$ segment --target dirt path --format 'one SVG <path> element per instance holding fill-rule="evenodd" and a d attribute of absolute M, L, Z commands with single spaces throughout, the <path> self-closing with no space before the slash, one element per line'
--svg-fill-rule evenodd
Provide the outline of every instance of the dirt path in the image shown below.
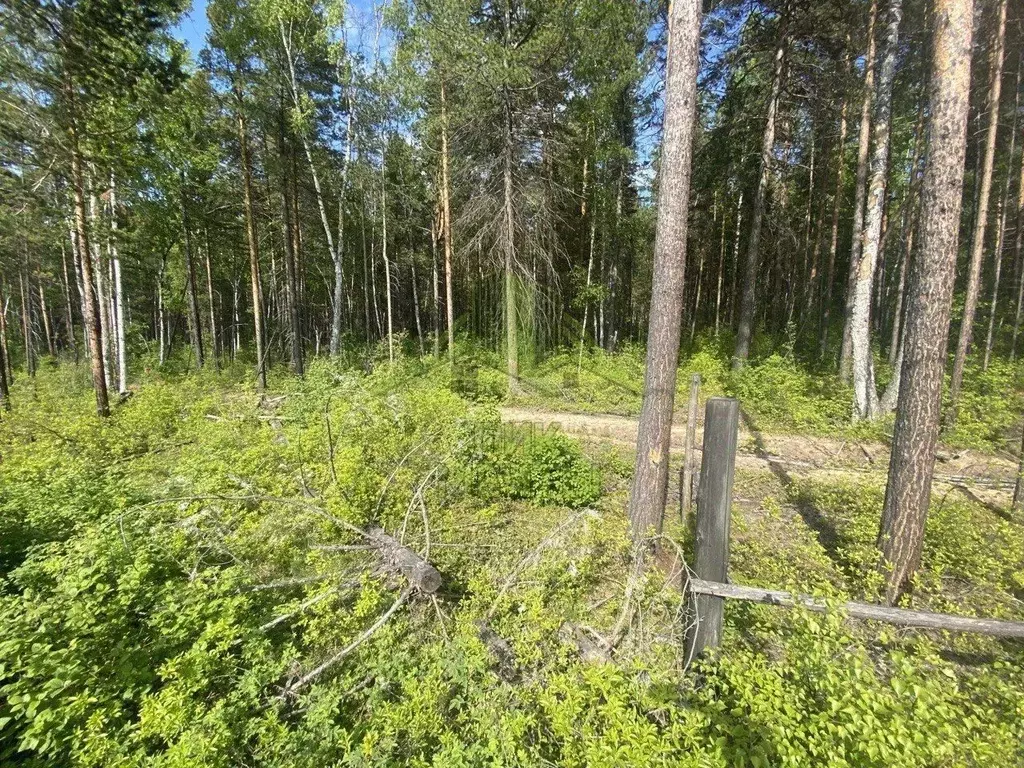
<path fill-rule="evenodd" d="M 883 479 L 888 468 L 889 450 L 887 445 L 877 442 L 802 435 L 770 434 L 752 430 L 746 421 L 741 421 L 737 466 L 766 469 L 784 477 L 833 475 L 838 476 L 876 475 Z M 635 446 L 638 423 L 634 418 L 602 414 L 571 413 L 528 408 L 502 407 L 501 418 L 505 422 L 557 429 L 591 441 L 628 447 Z M 952 451 L 941 449 L 936 467 L 935 481 L 952 485 L 968 485 L 978 489 L 978 496 L 986 496 L 991 492 L 1003 492 L 1012 485 L 1016 472 L 1016 463 L 1006 458 L 970 450 Z M 682 453 L 686 428 L 685 414 L 678 414 L 672 432 L 671 447 L 672 453 Z M 696 450 L 701 450 L 702 426 L 698 420 Z"/>

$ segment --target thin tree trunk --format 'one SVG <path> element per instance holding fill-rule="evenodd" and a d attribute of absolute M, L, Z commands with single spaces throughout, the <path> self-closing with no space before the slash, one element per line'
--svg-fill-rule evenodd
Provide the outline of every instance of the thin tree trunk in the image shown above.
<path fill-rule="evenodd" d="M 30 378 L 34 377 L 36 372 L 35 357 L 32 339 L 31 312 L 30 304 L 31 296 L 31 285 L 26 292 L 26 284 L 25 269 L 20 269 L 19 274 L 19 287 L 21 311 L 21 325 L 25 358 L 26 372 Z"/>
<path fill-rule="evenodd" d="M 951 411 L 949 415 L 949 425 L 956 423 L 966 360 L 972 340 L 974 322 L 980 291 L 981 271 L 984 252 L 998 127 L 1007 8 L 1007 0 L 998 0 L 997 12 L 998 18 L 992 49 L 988 90 L 988 120 L 982 169 L 976 221 L 971 243 L 971 252 L 963 314 L 950 384 Z"/>
<path fill-rule="evenodd" d="M 95 274 L 97 298 L 101 332 L 101 357 L 106 387 L 109 393 L 111 387 L 110 358 L 111 336 L 109 296 L 106 289 L 107 283 L 107 277 L 101 251 L 97 242 L 93 241 L 88 253 Z M 94 233 L 98 231 L 98 204 L 90 174 L 88 183 L 89 193 L 89 216 L 91 229 Z"/>
<path fill-rule="evenodd" d="M 850 319 L 854 391 L 854 418 L 871 419 L 879 416 L 879 404 L 876 389 L 871 346 L 871 304 L 874 280 L 881 250 L 882 227 L 885 214 L 886 180 L 888 169 L 890 136 L 892 91 L 902 10 L 901 0 L 890 0 L 885 33 L 885 41 L 880 64 L 873 125 L 874 147 L 870 163 L 870 173 L 863 233 L 853 233 L 862 240 L 856 272 Z"/>
<path fill-rule="evenodd" d="M 410 263 L 414 312 L 414 317 L 421 357 L 425 356 L 425 352 L 421 321 L 419 296 L 418 293 L 417 278 L 415 266 L 415 258 L 411 254 Z"/>
<path fill-rule="evenodd" d="M 195 357 L 197 369 L 202 369 L 204 362 L 204 356 L 200 310 L 194 264 L 191 231 L 188 214 L 188 204 L 186 188 L 187 180 L 183 171 L 181 175 L 182 191 L 182 221 L 184 240 L 184 254 L 188 315 L 193 352 Z"/>
<path fill-rule="evenodd" d="M 106 417 L 110 414 L 104 366 L 103 341 L 99 304 L 94 287 L 91 259 L 91 252 L 86 215 L 84 187 L 84 176 L 78 140 L 77 128 L 72 118 L 70 130 L 71 181 L 74 209 L 74 218 L 79 260 L 82 274 L 83 292 L 83 299 L 85 307 L 85 321 L 91 358 L 93 384 L 97 405 L 97 412 L 100 417 Z M 69 82 L 66 90 L 71 91 L 71 86 Z"/>
<path fill-rule="evenodd" d="M 1014 248 L 1014 262 L 1018 280 L 1016 309 L 1014 321 L 1010 353 L 1010 362 L 1014 360 L 1016 356 L 1017 341 L 1021 325 L 1022 315 L 1024 315 L 1024 264 L 1022 260 L 1024 241 L 1024 146 L 1022 146 L 1017 197 L 1016 226 L 1016 232 Z"/>
<path fill-rule="evenodd" d="M 254 207 L 252 185 L 252 168 L 242 94 L 239 86 L 234 83 L 237 131 L 240 147 L 243 181 L 243 199 L 249 255 L 252 299 L 252 310 L 254 322 L 254 336 L 256 351 L 256 366 L 257 388 L 261 391 L 266 389 L 267 383 L 266 363 L 264 345 L 263 308 L 259 259 L 259 244 Z"/>
<path fill-rule="evenodd" d="M 387 206 L 385 168 L 385 157 L 382 151 L 381 184 L 381 212 L 382 234 L 382 259 L 384 267 L 386 296 L 386 311 L 387 339 L 389 362 L 394 364 L 394 338 L 392 286 L 391 268 L 388 256 Z"/>
<path fill-rule="evenodd" d="M 280 172 L 279 177 L 280 189 L 279 196 L 282 214 L 286 280 L 285 285 L 286 305 L 288 321 L 291 371 L 298 376 L 304 375 L 304 367 L 298 285 L 296 262 L 294 230 L 298 223 L 292 219 L 292 208 L 289 198 L 289 189 L 285 169 L 285 114 L 282 106 L 279 117 L 278 144 L 278 155 L 280 159 Z M 343 274 L 339 277 L 336 273 L 332 322 L 332 344 L 335 344 L 334 319 L 337 319 L 339 335 L 340 333 L 340 306 L 342 299 L 340 292 L 343 287 Z M 336 348 L 332 348 L 332 354 L 336 353 Z M 335 261 L 336 269 L 339 262 Z"/>
<path fill-rule="evenodd" d="M 740 253 L 742 229 L 743 198 L 744 194 L 741 188 L 738 198 L 736 213 L 736 225 L 734 233 L 733 252 L 732 260 L 733 264 L 731 279 L 729 307 L 729 322 L 732 327 L 736 320 L 737 302 L 737 282 L 740 269 Z"/>
<path fill-rule="evenodd" d="M 839 371 L 841 380 L 847 383 L 851 380 L 853 363 L 851 334 L 855 288 L 857 271 L 861 264 L 862 236 L 864 229 L 864 210 L 867 186 L 872 108 L 875 91 L 876 30 L 878 11 L 878 0 L 871 0 L 867 33 L 867 49 L 865 57 L 865 68 L 864 91 L 861 111 L 853 214 L 852 241 L 845 301 L 844 326 L 840 356 Z"/>
<path fill-rule="evenodd" d="M 205 242 L 204 255 L 210 323 L 211 351 L 215 365 L 219 370 L 220 362 L 221 343 L 219 342 L 214 295 L 209 234 L 208 228 L 204 227 L 204 238 Z"/>
<path fill-rule="evenodd" d="M 71 297 L 71 287 L 67 265 L 67 259 L 65 245 L 62 239 L 61 248 L 63 279 L 63 290 L 65 301 L 66 325 L 67 339 L 69 347 L 73 354 L 76 366 L 79 361 L 78 347 L 75 334 L 73 314 L 73 305 Z"/>
<path fill-rule="evenodd" d="M 40 304 L 40 313 L 43 323 L 43 327 L 46 338 L 48 355 L 53 358 L 56 354 L 54 346 L 54 341 L 48 308 L 46 302 L 42 279 L 41 275 L 37 272 L 37 287 Z"/>
<path fill-rule="evenodd" d="M 344 293 L 344 271 L 340 246 L 336 247 L 330 223 L 328 219 L 325 201 L 318 172 L 315 164 L 309 139 L 305 134 L 300 132 L 299 136 L 307 161 L 312 179 L 322 225 L 334 268 L 334 305 L 332 311 L 331 353 L 335 355 L 340 348 L 342 301 Z M 286 29 L 283 20 L 278 18 L 279 30 L 288 65 L 290 91 L 295 109 L 299 110 L 301 105 L 290 33 L 286 33 Z M 343 173 L 347 171 L 348 146 L 346 152 L 346 160 Z M 351 109 L 349 115 L 349 140 L 351 128 Z M 295 368 L 295 359 L 293 355 L 293 371 Z M 300 376 L 302 365 L 301 360 L 299 364 Z"/>
<path fill-rule="evenodd" d="M 849 104 L 845 88 L 840 111 L 839 134 L 836 146 L 836 181 L 833 199 L 828 258 L 824 279 L 824 288 L 821 294 L 821 305 L 819 335 L 819 354 L 823 359 L 826 353 L 833 298 L 833 290 L 838 242 L 839 225 L 844 193 L 845 161 L 845 147 L 848 125 L 847 116 Z M 850 40 L 848 34 L 843 57 L 844 84 L 850 73 L 850 59 L 849 52 Z"/>
<path fill-rule="evenodd" d="M 902 375 L 885 498 L 878 539 L 887 602 L 896 603 L 919 566 L 939 433 L 941 396 L 955 272 L 957 237 L 959 228 L 970 82 L 973 0 L 934 0 L 934 34 L 930 99 L 931 115 L 927 164 L 922 188 L 921 245 L 918 258 L 912 262 Z"/>
<path fill-rule="evenodd" d="M 440 335 L 441 331 L 440 310 L 440 288 L 439 284 L 440 276 L 438 265 L 438 254 L 437 243 L 438 235 L 437 216 L 431 223 L 431 274 L 433 321 L 434 328 L 433 337 L 433 357 L 440 357 Z"/>
<path fill-rule="evenodd" d="M 635 470 L 629 501 L 629 519 L 634 540 L 639 541 L 653 529 L 660 531 L 667 497 L 669 452 L 682 320 L 680 310 L 685 279 L 690 177 L 697 92 L 696 81 L 699 59 L 700 4 L 698 0 L 675 0 L 670 6 L 671 31 L 668 45 L 661 166 L 659 184 L 653 280 L 642 409 L 639 421 Z"/>
<path fill-rule="evenodd" d="M 779 24 L 779 38 L 774 57 L 774 70 L 761 149 L 759 179 L 754 198 L 750 239 L 747 246 L 745 269 L 735 351 L 732 362 L 733 370 L 741 370 L 749 355 L 750 343 L 752 339 L 756 305 L 756 287 L 760 262 L 760 241 L 775 142 L 776 127 L 788 39 L 788 3 L 783 8 Z"/>
<path fill-rule="evenodd" d="M 1012 172 L 1008 165 L 1005 178 L 1003 191 L 999 204 L 997 240 L 994 254 L 995 258 L 992 296 L 983 364 L 983 370 L 987 371 L 989 364 L 994 342 L 995 319 L 996 319 L 1003 254 L 1008 214 L 1010 189 Z M 1024 51 L 1019 58 L 1014 90 L 1014 103 L 1010 142 L 1007 154 L 1008 161 L 1012 161 L 1015 152 L 1020 101 L 1020 87 L 1024 57 Z"/>
<path fill-rule="evenodd" d="M 7 383 L 13 383 L 14 379 L 13 366 L 9 350 L 8 342 L 7 321 L 7 315 L 10 303 L 10 297 L 6 290 L 0 296 L 3 302 L 0 308 L 0 348 L 2 348 L 4 360 L 4 366 L 0 371 L 0 377 L 4 377 Z"/>
<path fill-rule="evenodd" d="M 442 237 L 444 248 L 445 299 L 448 349 L 449 362 L 454 363 L 454 306 L 453 297 L 452 230 L 450 204 L 450 174 L 449 165 L 448 118 L 445 82 L 442 76 L 440 84 L 441 128 L 441 202 L 442 206 L 441 217 Z"/>

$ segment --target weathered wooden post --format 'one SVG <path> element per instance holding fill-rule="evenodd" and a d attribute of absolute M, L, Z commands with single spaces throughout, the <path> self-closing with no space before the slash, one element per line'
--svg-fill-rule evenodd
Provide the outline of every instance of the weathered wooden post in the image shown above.
<path fill-rule="evenodd" d="M 684 525 L 690 512 L 693 480 L 693 457 L 699 392 L 701 380 L 699 373 L 693 373 L 691 379 L 688 409 L 687 424 L 684 447 L 684 458 L 680 480 L 680 517 Z"/>
<path fill-rule="evenodd" d="M 697 504 L 695 550 L 695 574 L 700 580 L 726 583 L 728 578 L 730 522 L 738 432 L 739 400 L 724 398 L 711 398 L 706 403 L 700 483 Z M 701 594 L 695 596 L 693 615 L 686 639 L 686 652 L 687 664 L 707 647 L 715 647 L 720 644 L 724 609 L 724 598 Z"/>

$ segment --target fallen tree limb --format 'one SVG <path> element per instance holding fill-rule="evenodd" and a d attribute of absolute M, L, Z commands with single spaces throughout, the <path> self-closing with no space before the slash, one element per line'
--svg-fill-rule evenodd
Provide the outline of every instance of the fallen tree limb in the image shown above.
<path fill-rule="evenodd" d="M 442 582 L 441 574 L 435 567 L 413 550 L 401 544 L 398 540 L 384 532 L 382 529 L 376 528 L 369 531 L 367 535 L 377 546 L 382 557 L 386 564 L 402 573 L 406 578 L 411 586 L 426 594 L 432 594 L 438 591 Z"/>
<path fill-rule="evenodd" d="M 411 588 L 405 588 L 390 608 L 384 613 L 368 628 L 345 647 L 305 675 L 300 678 L 287 688 L 282 696 L 287 696 L 293 694 L 313 681 L 329 668 L 339 662 L 366 641 L 386 623 L 408 599 L 411 594 Z"/>
<path fill-rule="evenodd" d="M 990 619 L 966 617 L 923 611 L 898 608 L 855 602 L 846 602 L 835 606 L 854 618 L 877 621 L 909 627 L 960 632 L 969 632 L 1007 638 L 1024 638 L 1024 622 L 1013 622 Z M 815 612 L 824 613 L 831 607 L 820 599 L 779 590 L 773 590 L 694 579 L 689 582 L 689 590 L 697 594 L 788 607 L 800 606 Z"/>

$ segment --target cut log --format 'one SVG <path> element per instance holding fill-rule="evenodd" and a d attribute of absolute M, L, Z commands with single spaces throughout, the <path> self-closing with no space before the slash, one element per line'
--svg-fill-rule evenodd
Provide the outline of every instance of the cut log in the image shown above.
<path fill-rule="evenodd" d="M 376 528 L 368 532 L 370 539 L 378 546 L 382 557 L 388 566 L 402 573 L 413 587 L 426 594 L 432 594 L 438 591 L 442 582 L 441 574 L 437 569 L 413 550 L 403 545 L 396 539 L 386 533 L 382 529 Z"/>
<path fill-rule="evenodd" d="M 1012 622 L 981 618 L 964 617 L 924 611 L 896 608 L 856 602 L 846 602 L 835 606 L 854 618 L 877 621 L 908 627 L 960 632 L 970 632 L 1008 638 L 1024 638 L 1024 622 Z M 688 588 L 696 594 L 788 607 L 800 606 L 814 612 L 825 613 L 830 607 L 821 599 L 803 595 L 794 595 L 786 591 L 765 589 L 696 579 L 690 579 Z"/>

